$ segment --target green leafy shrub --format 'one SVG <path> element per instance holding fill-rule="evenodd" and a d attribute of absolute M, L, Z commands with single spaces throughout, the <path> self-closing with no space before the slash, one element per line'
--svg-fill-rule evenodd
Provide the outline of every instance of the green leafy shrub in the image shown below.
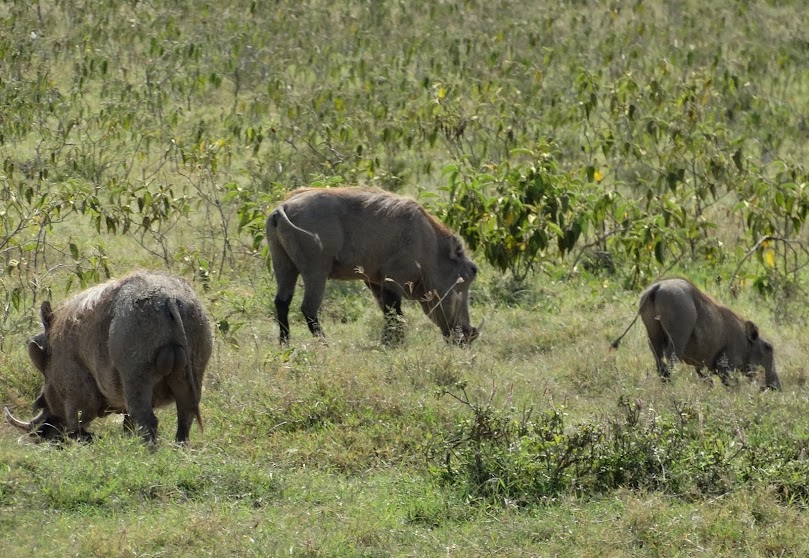
<path fill-rule="evenodd" d="M 595 168 L 589 167 L 579 174 L 561 170 L 553 146 L 543 143 L 534 151 L 514 150 L 509 160 L 480 172 L 466 170 L 456 165 L 448 166 L 449 184 L 445 189 L 450 200 L 438 209 L 444 220 L 458 231 L 472 250 L 480 250 L 488 262 L 501 271 L 508 271 L 520 282 L 543 261 L 561 261 L 575 251 L 577 262 L 584 251 L 593 248 L 614 256 L 625 268 L 632 284 L 653 274 L 658 266 L 684 253 L 694 240 L 703 238 L 716 225 L 704 220 L 693 221 L 675 196 L 664 197 L 654 211 L 645 210 L 641 204 L 600 183 L 602 177 Z"/>
<path fill-rule="evenodd" d="M 439 454 L 442 464 L 433 469 L 443 482 L 462 487 L 472 499 L 487 503 L 530 505 L 550 502 L 563 495 L 592 496 L 620 488 L 653 490 L 691 498 L 699 498 L 724 494 L 745 483 L 757 483 L 774 486 L 787 502 L 807 506 L 809 462 L 805 455 L 805 442 L 800 440 L 780 440 L 765 436 L 746 436 L 739 427 L 729 429 L 720 421 L 710 423 L 686 406 L 678 407 L 673 414 L 644 413 L 642 402 L 621 398 L 618 403 L 621 410 L 619 417 L 568 424 L 564 408 L 552 408 L 536 414 L 529 408 L 516 417 L 512 411 L 494 409 L 491 399 L 480 404 L 469 399 L 464 386 L 459 385 L 460 395 L 444 390 L 469 409 L 471 416 L 455 424 L 455 429 L 446 436 Z"/>
<path fill-rule="evenodd" d="M 579 238 L 596 220 L 601 221 L 599 210 L 609 202 L 595 197 L 599 195 L 593 184 L 580 181 L 560 171 L 550 148 L 547 144 L 534 152 L 522 150 L 511 155 L 525 157 L 527 162 L 513 164 L 506 162 L 488 172 L 472 174 L 468 180 L 462 180 L 461 170 L 455 165 L 445 169 L 449 174 L 449 201 L 443 212 L 444 219 L 459 231 L 472 250 L 480 248 L 488 261 L 500 271 L 511 271 L 516 278 L 524 278 L 534 267 L 539 257 L 554 248 L 563 256 L 574 248 Z"/>

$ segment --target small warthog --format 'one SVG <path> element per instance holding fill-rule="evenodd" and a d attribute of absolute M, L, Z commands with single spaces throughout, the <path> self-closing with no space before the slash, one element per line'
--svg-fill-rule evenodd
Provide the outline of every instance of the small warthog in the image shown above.
<path fill-rule="evenodd" d="M 477 266 L 467 257 L 462 242 L 446 227 L 414 200 L 372 188 L 344 187 L 340 188 L 309 188 L 294 191 L 270 213 L 266 223 L 266 233 L 278 288 L 275 304 L 281 343 L 287 343 L 289 338 L 288 312 L 299 274 L 304 282 L 304 295 L 301 309 L 312 335 L 323 335 L 317 317 L 323 298 L 327 279 L 362 279 L 370 289 L 386 317 L 384 343 L 396 343 L 400 338 L 401 297 L 419 301 L 424 311 L 449 341 L 470 342 L 478 336 L 479 328 L 471 326 L 469 315 L 469 289 L 478 271 Z"/>
<path fill-rule="evenodd" d="M 124 426 L 127 431 L 139 430 L 148 440 L 155 441 L 158 421 L 152 408 L 176 402 L 178 422 L 176 436 L 178 442 L 186 442 L 194 416 L 202 428 L 199 407 L 203 376 L 212 350 L 211 328 L 201 301 L 191 287 L 182 279 L 164 274 L 142 271 L 89 288 L 53 309 L 48 301 L 41 303 L 41 317 L 44 329 L 29 342 L 28 350 L 32 363 L 44 374 L 44 389 L 34 405 L 41 411 L 30 423 L 16 419 L 5 409 L 8 422 L 21 429 L 47 439 L 69 437 L 86 439 L 92 437 L 84 428 L 95 418 L 112 413 L 125 413 Z"/>
<path fill-rule="evenodd" d="M 612 343 L 612 349 L 617 348 L 621 340 L 640 316 L 645 325 L 660 376 L 664 379 L 669 379 L 673 357 L 695 367 L 701 377 L 703 368 L 717 374 L 727 386 L 731 370 L 740 370 L 747 375 L 752 375 L 758 366 L 764 367 L 766 387 L 779 390 L 781 386 L 776 370 L 772 345 L 761 337 L 757 326 L 711 298 L 687 280 L 681 279 L 667 279 L 654 283 L 641 294 L 638 314 L 622 335 Z"/>

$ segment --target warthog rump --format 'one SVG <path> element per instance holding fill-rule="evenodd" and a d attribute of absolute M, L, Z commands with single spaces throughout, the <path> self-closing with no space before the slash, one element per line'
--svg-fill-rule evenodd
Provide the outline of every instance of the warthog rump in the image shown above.
<path fill-rule="evenodd" d="M 400 338 L 401 302 L 402 297 L 419 301 L 425 313 L 437 325 L 448 340 L 470 342 L 478 336 L 479 328 L 471 326 L 469 314 L 469 289 L 477 274 L 477 267 L 466 255 L 462 242 L 444 225 L 413 200 L 377 189 L 349 187 L 324 189 L 312 188 L 294 191 L 269 214 L 266 224 L 266 233 L 278 288 L 275 304 L 281 343 L 287 343 L 289 338 L 288 313 L 298 277 L 303 278 L 304 294 L 301 310 L 313 335 L 323 335 L 318 316 L 327 279 L 359 279 L 365 282 L 387 318 L 383 342 L 394 343 Z"/>
<path fill-rule="evenodd" d="M 729 384 L 729 373 L 734 370 L 740 370 L 751 376 L 759 366 L 764 367 L 766 387 L 781 390 L 781 384 L 776 371 L 773 346 L 761 337 L 757 326 L 711 298 L 685 279 L 668 279 L 654 283 L 641 294 L 638 314 L 622 335 L 612 343 L 612 348 L 617 348 L 621 340 L 640 316 L 644 323 L 660 376 L 664 379 L 669 379 L 672 362 L 675 357 L 685 363 L 694 366 L 699 374 L 706 368 L 719 376 L 725 384 Z"/>
<path fill-rule="evenodd" d="M 186 442 L 194 417 L 202 427 L 199 408 L 203 377 L 212 349 L 211 329 L 201 301 L 191 287 L 182 279 L 165 274 L 146 272 L 137 272 L 120 279 L 112 280 L 84 291 L 53 309 L 47 300 L 41 307 L 42 330 L 28 344 L 29 357 L 45 378 L 43 391 L 34 404 L 40 411 L 37 417 L 28 422 L 17 419 L 6 409 L 6 420 L 14 426 L 47 439 L 63 437 L 90 438 L 90 433 L 84 428 L 95 418 L 111 413 L 126 413 L 124 424 L 127 430 L 139 429 L 146 438 L 155 440 L 158 422 L 152 408 L 175 402 L 178 420 L 176 441 Z"/>

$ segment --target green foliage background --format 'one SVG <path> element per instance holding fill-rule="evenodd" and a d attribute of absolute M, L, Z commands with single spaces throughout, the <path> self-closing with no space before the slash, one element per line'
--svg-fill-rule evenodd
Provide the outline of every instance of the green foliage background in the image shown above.
<path fill-rule="evenodd" d="M 295 1 L 5 1 L 0 4 L 0 398 L 22 415 L 42 384 L 25 356 L 24 341 L 37 328 L 36 309 L 43 299 L 61 300 L 79 289 L 138 267 L 167 268 L 190 279 L 204 296 L 217 328 L 217 349 L 205 385 L 206 433 L 192 431 L 193 449 L 148 448 L 121 436 L 113 420 L 99 421 L 100 443 L 59 449 L 14 444 L 15 432 L 0 432 L 0 547 L 2 555 L 64 555 L 74 542 L 83 554 L 222 555 L 530 555 L 545 554 L 613 555 L 806 553 L 806 541 L 805 372 L 807 173 L 809 46 L 803 3 L 729 0 L 355 2 Z M 367 184 L 416 196 L 462 235 L 484 271 L 473 287 L 473 314 L 487 316 L 487 332 L 468 352 L 447 348 L 415 308 L 408 309 L 408 339 L 401 351 L 384 351 L 377 342 L 381 322 L 360 285 L 330 285 L 323 310 L 330 346 L 311 343 L 301 322 L 293 323 L 293 347 L 278 349 L 262 228 L 267 211 L 292 187 Z M 635 289 L 666 273 L 681 273 L 759 322 L 776 346 L 785 392 L 759 394 L 756 385 L 709 389 L 682 369 L 669 387 L 658 384 L 640 331 L 616 357 L 601 354 L 635 311 Z M 44 545 L 33 525 L 43 525 L 53 546 Z M 160 414 L 164 435 L 174 417 L 168 409 Z"/>

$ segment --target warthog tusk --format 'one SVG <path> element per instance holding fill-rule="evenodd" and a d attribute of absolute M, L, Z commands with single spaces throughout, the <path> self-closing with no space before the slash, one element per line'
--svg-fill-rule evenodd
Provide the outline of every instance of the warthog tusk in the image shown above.
<path fill-rule="evenodd" d="M 38 416 L 33 419 L 29 422 L 22 421 L 13 416 L 8 407 L 4 407 L 4 413 L 6 420 L 9 424 L 27 432 L 32 432 L 34 428 L 46 420 L 47 417 L 44 409 L 40 412 Z"/>
<path fill-rule="evenodd" d="M 482 330 L 486 320 L 485 317 L 483 317 L 480 323 L 476 328 L 477 333 L 479 334 Z"/>

